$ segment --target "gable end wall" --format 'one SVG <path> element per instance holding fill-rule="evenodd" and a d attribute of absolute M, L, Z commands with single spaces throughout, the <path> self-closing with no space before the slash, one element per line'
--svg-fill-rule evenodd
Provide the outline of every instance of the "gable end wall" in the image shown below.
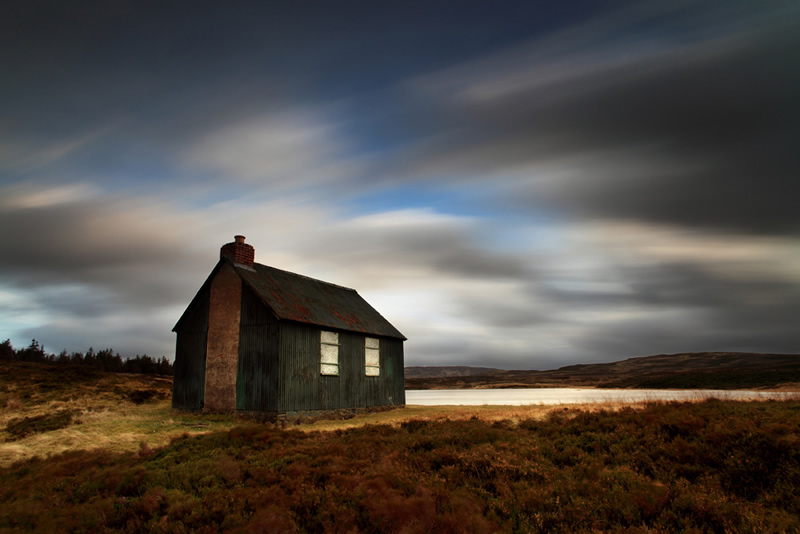
<path fill-rule="evenodd" d="M 209 292 L 207 288 L 200 292 L 186 313 L 177 331 L 176 351 L 173 369 L 173 385 L 172 408 L 182 410 L 201 410 L 204 396 L 206 345 L 208 322 L 208 312 Z"/>

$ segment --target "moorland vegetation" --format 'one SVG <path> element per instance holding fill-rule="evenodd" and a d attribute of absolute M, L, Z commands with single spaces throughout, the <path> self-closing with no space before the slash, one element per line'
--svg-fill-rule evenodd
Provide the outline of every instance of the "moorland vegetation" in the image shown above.
<path fill-rule="evenodd" d="M 168 445 L 170 438 L 183 432 L 195 433 L 229 428 L 236 422 L 222 416 L 206 415 L 201 419 L 192 413 L 174 417 L 171 408 L 171 377 L 149 374 L 131 374 L 102 371 L 87 365 L 63 363 L 58 364 L 15 361 L 0 361 L 0 467 L 36 455 L 51 455 L 70 450 L 101 447 L 114 452 L 136 450 L 142 438 L 154 446 Z"/>
<path fill-rule="evenodd" d="M 296 425 L 255 425 L 231 416 L 176 414 L 169 409 L 169 400 L 154 394 L 137 405 L 129 392 L 158 387 L 141 381 L 132 387 L 113 382 L 103 373 L 73 391 L 39 388 L 47 379 L 28 363 L 4 371 L 35 380 L 2 391 L 3 417 L 16 413 L 51 413 L 56 402 L 77 410 L 66 429 L 37 428 L 10 445 L 34 441 L 38 436 L 86 429 L 99 411 L 107 433 L 127 434 L 139 427 L 139 443 L 126 442 L 128 449 L 80 447 L 24 459 L 0 467 L 0 530 L 54 532 L 108 531 L 113 532 L 618 532 L 795 532 L 800 530 L 800 400 L 753 402 L 708 400 L 694 403 L 651 403 L 612 407 L 513 407 L 479 408 L 445 407 L 422 412 L 413 407 L 340 421 Z M 150 427 L 163 440 L 161 447 L 149 437 Z M 5 419 L 3 440 L 14 438 Z M 103 403 L 107 408 L 88 410 Z"/>

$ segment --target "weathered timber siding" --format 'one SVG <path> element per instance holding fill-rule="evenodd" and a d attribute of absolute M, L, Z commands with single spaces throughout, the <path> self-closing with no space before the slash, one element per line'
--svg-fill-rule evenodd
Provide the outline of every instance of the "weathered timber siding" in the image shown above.
<path fill-rule="evenodd" d="M 380 338 L 380 342 L 381 376 L 386 379 L 385 392 L 388 402 L 385 404 L 392 405 L 405 405 L 406 401 L 405 392 L 404 363 L 404 351 L 403 340 L 392 338 Z"/>
<path fill-rule="evenodd" d="M 242 296 L 242 281 L 230 265 L 226 263 L 219 269 L 211 283 L 210 292 L 207 347 L 206 353 L 204 409 L 216 411 L 232 411 L 236 409 L 236 386 L 238 362 L 240 313 Z"/>
<path fill-rule="evenodd" d="M 249 287 L 242 287 L 241 316 L 237 383 L 236 388 L 236 409 L 241 410 L 267 412 L 278 412 L 278 387 L 279 371 L 278 360 L 279 338 L 279 322 Z"/>
<path fill-rule="evenodd" d="M 174 366 L 172 406 L 176 409 L 187 410 L 198 410 L 202 408 L 204 393 L 206 345 L 208 322 L 208 290 L 201 292 L 187 311 L 185 319 L 181 324 L 181 328 L 177 332 L 176 353 Z"/>
<path fill-rule="evenodd" d="M 280 374 L 278 412 L 292 412 L 360 408 L 391 405 L 401 405 L 405 403 L 402 339 L 380 338 L 381 347 L 380 351 L 381 373 L 378 377 L 365 376 L 364 334 L 343 331 L 339 331 L 339 376 L 323 376 L 320 372 L 320 327 L 284 321 L 281 324 L 280 347 Z"/>

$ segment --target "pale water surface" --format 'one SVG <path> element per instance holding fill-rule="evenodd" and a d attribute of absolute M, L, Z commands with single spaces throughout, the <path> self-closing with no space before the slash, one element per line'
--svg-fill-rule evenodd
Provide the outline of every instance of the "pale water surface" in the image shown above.
<path fill-rule="evenodd" d="M 758 399 L 782 399 L 796 397 L 798 393 L 776 392 L 760 392 L 740 390 L 660 390 L 638 389 L 590 389 L 568 388 L 539 388 L 535 389 L 475 389 L 453 390 L 406 390 L 406 402 L 409 405 L 503 405 L 552 404 L 568 404 L 621 401 L 627 402 L 665 400 L 698 400 L 710 398 L 741 400 Z"/>

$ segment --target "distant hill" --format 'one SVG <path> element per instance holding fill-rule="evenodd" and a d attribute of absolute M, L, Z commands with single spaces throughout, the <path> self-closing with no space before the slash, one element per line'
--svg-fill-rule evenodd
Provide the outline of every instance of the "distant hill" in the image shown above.
<path fill-rule="evenodd" d="M 495 373 L 502 370 L 500 369 L 483 367 L 461 366 L 413 366 L 405 368 L 405 378 L 412 378 L 454 377 L 482 375 Z"/>
<path fill-rule="evenodd" d="M 731 389 L 788 387 L 800 389 L 800 355 L 721 352 L 693 353 L 665 354 L 634 358 L 610 363 L 572 365 L 549 371 L 521 370 L 493 370 L 477 374 L 445 374 L 422 376 L 406 373 L 406 389 L 508 388 L 596 387 L 607 388 L 696 389 Z"/>

